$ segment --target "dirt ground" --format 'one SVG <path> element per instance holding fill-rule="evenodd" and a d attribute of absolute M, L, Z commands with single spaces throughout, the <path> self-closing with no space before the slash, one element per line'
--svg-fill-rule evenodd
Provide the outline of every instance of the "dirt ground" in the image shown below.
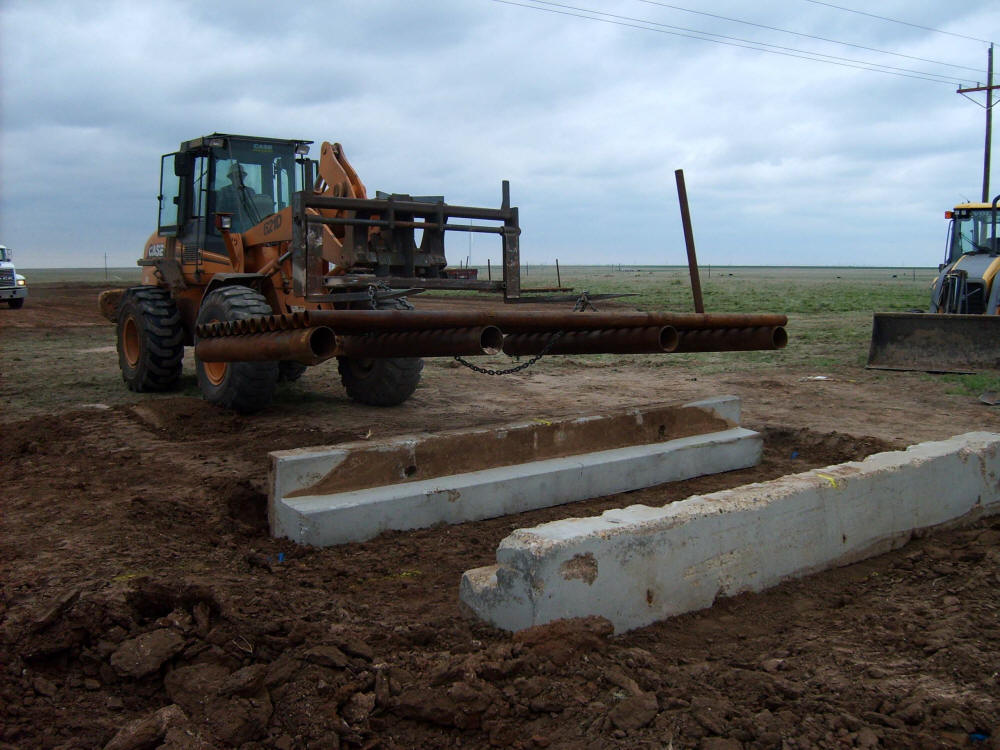
<path fill-rule="evenodd" d="M 113 345 L 113 327 L 98 317 L 91 287 L 55 286 L 37 290 L 22 311 L 0 310 L 0 398 L 31 392 L 31 408 L 0 408 L 0 454 L 3 468 L 0 613 L 0 748 L 437 748 L 446 747 L 583 748 L 1000 748 L 1000 517 L 921 536 L 895 552 L 752 595 L 723 600 L 711 608 L 616 637 L 602 620 L 565 621 L 511 635 L 462 616 L 457 594 L 462 571 L 492 563 L 498 542 L 516 528 L 636 503 L 661 503 L 974 430 L 1000 431 L 1000 410 L 968 396 L 947 395 L 941 382 L 923 375 L 874 373 L 848 366 L 822 373 L 769 368 L 704 375 L 697 367 L 649 368 L 637 358 L 576 364 L 546 360 L 522 374 L 494 379 L 436 360 L 411 401 L 388 411 L 348 401 L 330 365 L 310 371 L 266 412 L 249 418 L 221 412 L 190 395 L 156 397 L 126 393 L 114 404 L 95 403 L 83 372 L 78 385 L 26 379 L 2 350 L 14 335 L 38 341 L 30 356 L 61 367 L 45 340 L 52 332 L 90 342 L 96 329 Z M 278 449 L 602 410 L 623 405 L 686 401 L 720 394 L 743 397 L 743 425 L 765 434 L 765 461 L 752 469 L 478 523 L 401 533 L 331 549 L 302 548 L 266 535 L 266 453 Z"/>

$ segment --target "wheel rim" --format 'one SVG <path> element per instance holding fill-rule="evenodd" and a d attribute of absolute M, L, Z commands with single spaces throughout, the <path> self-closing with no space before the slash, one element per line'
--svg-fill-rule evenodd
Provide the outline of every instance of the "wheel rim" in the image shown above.
<path fill-rule="evenodd" d="M 222 384 L 225 379 L 228 367 L 228 364 L 224 362 L 207 362 L 201 361 L 201 365 L 205 375 L 209 382 L 214 386 L 218 386 Z M 208 322 L 213 323 L 220 322 L 217 318 Z"/>
<path fill-rule="evenodd" d="M 212 385 L 218 386 L 224 381 L 228 367 L 227 363 L 223 362 L 201 362 L 206 377 Z"/>
<path fill-rule="evenodd" d="M 138 364 L 140 357 L 140 339 L 136 320 L 130 316 L 125 321 L 122 333 L 122 343 L 124 355 L 127 362 L 130 367 L 135 368 Z"/>

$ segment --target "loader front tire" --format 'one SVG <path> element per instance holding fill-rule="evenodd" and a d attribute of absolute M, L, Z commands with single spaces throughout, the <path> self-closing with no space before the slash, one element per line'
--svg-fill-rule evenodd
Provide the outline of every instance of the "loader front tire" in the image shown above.
<path fill-rule="evenodd" d="M 387 358 L 365 359 L 338 357 L 338 368 L 342 382 L 349 397 L 357 402 L 374 406 L 394 406 L 404 402 L 412 395 L 420 381 L 423 362 L 421 358 Z"/>
<path fill-rule="evenodd" d="M 122 297 L 117 313 L 117 350 L 123 379 L 129 389 L 136 392 L 164 391 L 176 387 L 181 375 L 184 344 L 184 332 L 179 313 L 168 291 L 158 287 L 148 286 L 129 289 Z"/>
<path fill-rule="evenodd" d="M 198 385 L 205 399 L 211 403 L 243 413 L 252 413 L 264 409 L 272 401 L 279 375 L 279 362 L 204 362 L 196 357 L 196 370 Z M 197 320 L 198 325 L 214 322 L 224 322 L 269 315 L 273 312 L 263 296 L 251 288 L 239 285 L 224 286 L 208 294 L 203 301 Z"/>
<path fill-rule="evenodd" d="M 411 396 L 419 384 L 423 367 L 423 359 L 407 357 L 366 359 L 338 357 L 338 369 L 342 383 L 349 397 L 353 400 L 367 405 L 378 406 L 393 406 L 403 403 Z M 381 301 L 376 309 L 412 310 L 413 306 L 402 298 Z"/>

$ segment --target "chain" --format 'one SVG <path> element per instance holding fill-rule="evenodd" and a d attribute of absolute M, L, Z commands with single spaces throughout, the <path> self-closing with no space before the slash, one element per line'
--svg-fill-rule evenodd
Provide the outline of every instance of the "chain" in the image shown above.
<path fill-rule="evenodd" d="M 566 330 L 560 330 L 555 333 L 538 354 L 526 361 L 508 369 L 495 370 L 478 366 L 459 356 L 454 357 L 455 361 L 478 373 L 494 376 L 514 374 L 525 370 L 536 363 L 550 352 L 557 342 L 564 334 Z M 574 306 L 573 312 L 583 312 L 589 308 L 596 311 L 596 307 L 592 304 L 587 291 L 583 291 Z"/>
<path fill-rule="evenodd" d="M 459 356 L 454 357 L 455 361 L 476 372 L 483 374 L 495 376 L 499 376 L 512 374 L 526 370 L 548 354 L 560 338 L 564 335 L 565 331 L 561 330 L 554 334 L 539 353 L 527 361 L 507 369 L 496 370 L 480 367 L 466 360 Z"/>

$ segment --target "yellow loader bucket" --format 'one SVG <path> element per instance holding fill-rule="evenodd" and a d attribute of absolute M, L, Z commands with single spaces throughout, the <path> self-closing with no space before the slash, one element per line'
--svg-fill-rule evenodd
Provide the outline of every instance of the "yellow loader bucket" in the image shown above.
<path fill-rule="evenodd" d="M 874 317 L 870 349 L 867 367 L 873 369 L 958 373 L 972 373 L 984 370 L 1000 370 L 1000 315 L 971 315 L 912 313 L 876 313 Z"/>

